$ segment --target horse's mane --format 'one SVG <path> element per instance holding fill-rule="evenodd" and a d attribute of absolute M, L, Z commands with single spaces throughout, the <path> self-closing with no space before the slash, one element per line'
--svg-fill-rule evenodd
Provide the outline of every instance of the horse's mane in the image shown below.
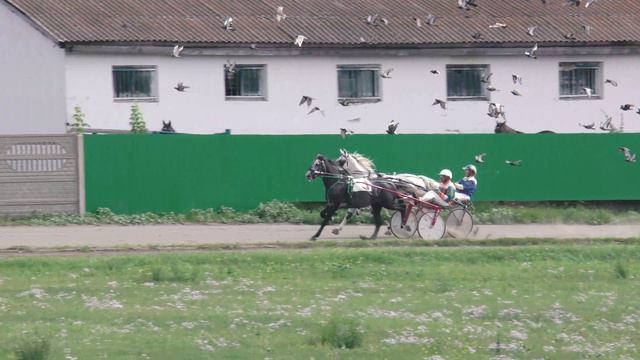
<path fill-rule="evenodd" d="M 375 172 L 375 165 L 372 160 L 368 158 L 363 155 L 356 152 L 349 154 L 364 167 L 370 172 Z"/>

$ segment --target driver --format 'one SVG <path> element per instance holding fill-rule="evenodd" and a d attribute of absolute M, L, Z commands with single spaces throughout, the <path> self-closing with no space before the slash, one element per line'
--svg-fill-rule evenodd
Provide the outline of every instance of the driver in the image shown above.
<path fill-rule="evenodd" d="M 439 173 L 440 179 L 437 191 L 429 191 L 422 196 L 419 200 L 432 202 L 441 207 L 448 207 L 450 201 L 454 199 L 456 193 L 455 186 L 451 180 L 453 176 L 451 171 L 448 169 L 444 169 Z"/>
<path fill-rule="evenodd" d="M 477 170 L 475 166 L 470 164 L 464 167 L 465 176 L 455 184 L 456 190 L 455 199 L 459 201 L 470 201 L 472 196 L 475 192 L 477 188 L 477 181 L 475 177 Z"/>

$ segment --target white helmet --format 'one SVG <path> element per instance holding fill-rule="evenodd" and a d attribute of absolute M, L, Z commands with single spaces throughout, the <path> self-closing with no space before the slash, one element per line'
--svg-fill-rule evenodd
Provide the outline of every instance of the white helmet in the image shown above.
<path fill-rule="evenodd" d="M 475 166 L 471 164 L 467 165 L 463 168 L 463 170 L 467 170 L 468 169 L 472 171 L 473 171 L 474 174 L 477 174 L 477 170 Z"/>
<path fill-rule="evenodd" d="M 450 179 L 454 178 L 453 177 L 452 172 L 448 169 L 444 169 L 438 174 L 441 176 L 446 176 Z"/>

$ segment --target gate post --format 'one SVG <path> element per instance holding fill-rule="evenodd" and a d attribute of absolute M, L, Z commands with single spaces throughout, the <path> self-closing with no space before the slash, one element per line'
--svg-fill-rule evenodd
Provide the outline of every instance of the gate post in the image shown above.
<path fill-rule="evenodd" d="M 85 178 L 85 166 L 84 147 L 84 143 L 83 134 L 77 134 L 77 165 L 78 187 L 78 211 L 80 215 L 85 215 L 86 211 L 86 201 Z"/>

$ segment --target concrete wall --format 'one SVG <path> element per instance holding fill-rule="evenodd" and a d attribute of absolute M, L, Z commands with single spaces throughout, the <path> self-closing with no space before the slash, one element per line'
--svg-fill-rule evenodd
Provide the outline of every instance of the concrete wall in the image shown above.
<path fill-rule="evenodd" d="M 17 13 L 3 1 L 0 5 L 0 61 L 0 78 L 2 82 L 0 89 L 0 134 L 22 134 L 65 133 L 65 99 L 64 50 L 56 46 L 55 42 L 41 33 L 21 15 Z"/>
<path fill-rule="evenodd" d="M 140 103 L 149 129 L 160 130 L 162 120 L 172 120 L 177 132 L 200 133 L 216 133 L 228 128 L 239 134 L 299 134 L 308 133 L 325 134 L 338 133 L 338 128 L 347 127 L 358 133 L 382 133 L 391 119 L 401 122 L 398 133 L 442 133 L 452 129 L 466 133 L 492 133 L 496 121 L 486 115 L 488 103 L 484 101 L 466 101 L 450 102 L 446 111 L 431 105 L 435 97 L 446 98 L 446 64 L 489 64 L 493 73 L 492 85 L 503 91 L 492 93 L 492 100 L 505 105 L 509 125 L 524 132 L 551 130 L 558 132 L 588 132 L 576 124 L 604 121 L 603 110 L 615 117 L 615 126 L 619 125 L 620 104 L 640 102 L 635 87 L 640 81 L 640 55 L 584 56 L 544 56 L 535 60 L 520 56 L 453 57 L 449 56 L 430 57 L 420 56 L 392 57 L 230 57 L 239 64 L 266 64 L 267 80 L 267 101 L 225 101 L 224 92 L 223 64 L 227 61 L 226 57 L 204 56 L 187 56 L 177 59 L 171 57 L 169 48 L 166 56 L 69 54 L 67 61 L 67 111 L 70 116 L 74 105 L 81 105 L 87 115 L 87 120 L 93 127 L 127 129 L 131 103 L 114 103 L 113 98 L 111 65 L 158 65 L 159 103 Z M 337 64 L 380 64 L 382 69 L 393 68 L 392 79 L 381 79 L 382 103 L 342 107 L 337 102 L 337 79 L 336 68 Z M 603 99 L 559 100 L 559 61 L 594 61 L 603 63 L 603 77 L 618 80 L 618 88 L 603 85 Z M 317 113 L 307 116 L 308 109 L 297 105 L 302 94 L 317 97 L 317 105 L 326 111 L 326 119 Z M 640 132 L 640 115 L 630 111 L 625 113 L 625 132 Z M 513 72 L 524 77 L 524 85 L 516 87 L 524 96 L 516 97 L 511 94 Z M 185 93 L 179 93 L 172 88 L 180 81 L 192 87 Z M 443 73 L 435 77 L 428 72 L 436 68 Z M 346 122 L 352 118 L 362 118 L 360 122 Z"/>

